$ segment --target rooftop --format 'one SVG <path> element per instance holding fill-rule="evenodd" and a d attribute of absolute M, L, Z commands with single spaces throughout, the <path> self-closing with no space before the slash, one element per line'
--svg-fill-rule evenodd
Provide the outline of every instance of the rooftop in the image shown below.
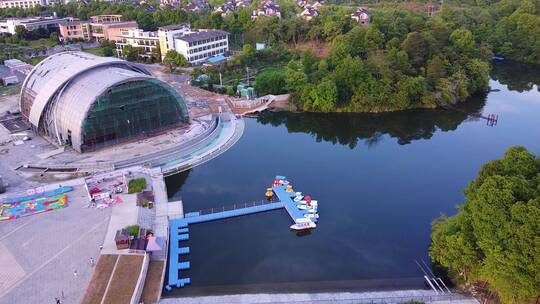
<path fill-rule="evenodd" d="M 225 31 L 219 30 L 209 30 L 205 31 L 200 31 L 189 33 L 184 35 L 180 35 L 174 38 L 181 40 L 189 42 L 193 42 L 208 39 L 214 38 L 225 35 L 228 35 L 229 33 Z"/>
<path fill-rule="evenodd" d="M 177 24 L 173 25 L 170 25 L 159 27 L 158 30 L 166 30 L 164 31 L 170 30 L 174 30 L 186 28 L 190 29 L 190 25 L 188 24 Z"/>

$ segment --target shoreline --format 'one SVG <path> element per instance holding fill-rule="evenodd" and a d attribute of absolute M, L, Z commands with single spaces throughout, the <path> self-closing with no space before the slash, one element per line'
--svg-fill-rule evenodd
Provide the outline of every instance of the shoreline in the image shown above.
<path fill-rule="evenodd" d="M 306 293 L 279 293 L 271 294 L 267 293 L 249 294 L 240 294 L 221 296 L 209 296 L 193 297 L 171 298 L 162 298 L 160 303 L 167 304 L 175 304 L 224 303 L 256 303 L 260 304 L 267 303 L 403 303 L 409 301 L 421 301 L 425 303 L 449 303 L 476 304 L 480 303 L 475 299 L 458 293 L 437 293 L 431 290 L 424 290 L 417 289 L 413 290 L 399 290 L 368 292 L 350 292 Z"/>

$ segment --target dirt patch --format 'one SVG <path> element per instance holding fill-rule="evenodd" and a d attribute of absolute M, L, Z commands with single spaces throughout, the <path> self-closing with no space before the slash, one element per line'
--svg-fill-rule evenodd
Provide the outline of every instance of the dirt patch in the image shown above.
<path fill-rule="evenodd" d="M 398 5 L 403 9 L 410 10 L 418 12 L 425 12 L 427 7 L 427 4 L 412 2 L 405 2 Z"/>
<path fill-rule="evenodd" d="M 139 277 L 144 257 L 140 255 L 121 255 L 119 259 L 108 289 L 103 302 L 107 304 L 113 304 L 130 303 L 133 294 Z"/>
<path fill-rule="evenodd" d="M 331 47 L 331 42 L 326 42 L 311 41 L 307 42 L 299 43 L 296 45 L 294 45 L 290 48 L 298 50 L 303 51 L 309 50 L 312 51 L 315 56 L 321 59 L 326 58 L 329 56 L 330 51 Z"/>
<path fill-rule="evenodd" d="M 101 255 L 96 266 L 91 280 L 86 290 L 84 297 L 82 301 L 83 304 L 100 304 L 103 297 L 115 264 L 119 256 L 117 255 Z"/>
<path fill-rule="evenodd" d="M 150 261 L 144 286 L 140 301 L 146 304 L 151 304 L 156 303 L 160 292 L 161 286 L 160 287 L 162 272 L 163 272 L 164 262 L 162 261 Z"/>

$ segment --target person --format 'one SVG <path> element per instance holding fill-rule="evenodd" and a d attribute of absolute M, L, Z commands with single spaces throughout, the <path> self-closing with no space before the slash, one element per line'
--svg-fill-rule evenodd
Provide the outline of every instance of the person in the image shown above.
<path fill-rule="evenodd" d="M 101 251 L 103 249 L 103 245 L 100 245 L 99 248 Z"/>
<path fill-rule="evenodd" d="M 78 274 L 77 271 L 78 270 L 73 270 L 75 271 L 73 273 L 76 278 Z"/>
<path fill-rule="evenodd" d="M 61 303 L 59 298 L 55 297 L 56 304 L 60 304 Z"/>
<path fill-rule="evenodd" d="M 95 262 L 94 264 L 94 258 L 92 257 L 91 256 L 90 261 L 91 266 L 94 266 Z"/>

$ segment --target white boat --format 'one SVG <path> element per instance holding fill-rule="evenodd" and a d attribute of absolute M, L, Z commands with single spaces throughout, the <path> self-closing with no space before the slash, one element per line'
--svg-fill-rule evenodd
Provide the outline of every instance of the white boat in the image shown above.
<path fill-rule="evenodd" d="M 306 218 L 313 219 L 318 219 L 319 217 L 320 216 L 316 213 L 306 213 L 308 214 L 304 214 L 305 219 Z"/>
<path fill-rule="evenodd" d="M 311 206 L 317 207 L 318 205 L 318 201 L 316 200 L 312 200 L 310 203 Z"/>
<path fill-rule="evenodd" d="M 296 202 L 300 202 L 303 198 L 303 196 L 299 195 L 301 196 L 296 196 L 293 200 Z"/>
<path fill-rule="evenodd" d="M 296 219 L 295 224 L 291 225 L 290 228 L 290 229 L 300 231 L 300 230 L 304 230 L 316 228 L 316 224 L 310 219 L 306 218 L 298 218 L 300 219 Z"/>
<path fill-rule="evenodd" d="M 296 191 L 295 196 L 301 196 L 302 194 L 302 192 L 297 192 Z"/>
<path fill-rule="evenodd" d="M 317 208 L 312 208 L 314 209 L 308 209 L 307 211 L 312 214 L 318 213 L 317 212 Z"/>
<path fill-rule="evenodd" d="M 299 204 L 298 206 L 297 204 L 297 208 L 300 210 L 305 210 L 309 207 L 308 206 L 303 204 Z"/>

